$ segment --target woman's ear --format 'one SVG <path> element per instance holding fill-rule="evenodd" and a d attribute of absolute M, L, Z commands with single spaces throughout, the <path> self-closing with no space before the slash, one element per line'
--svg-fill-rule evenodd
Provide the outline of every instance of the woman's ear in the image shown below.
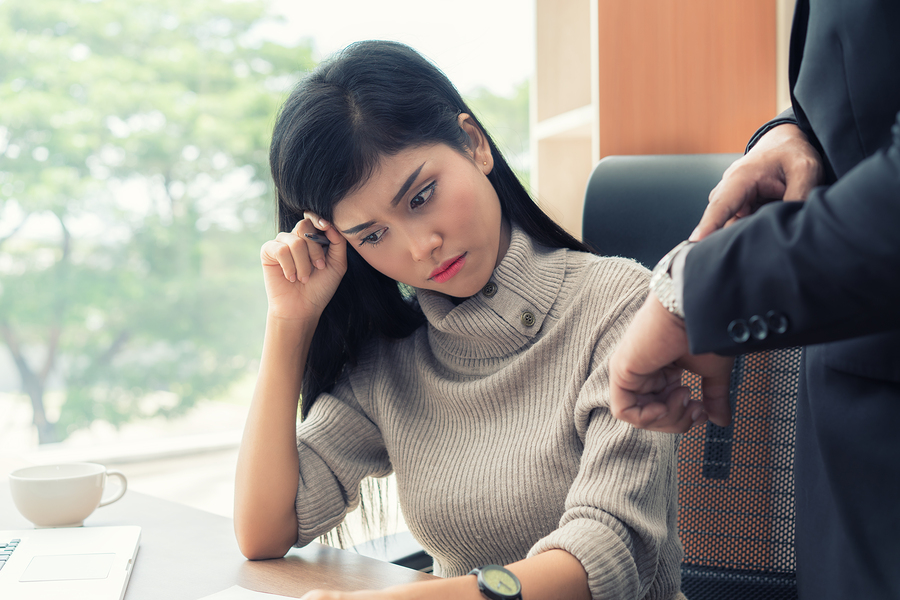
<path fill-rule="evenodd" d="M 477 166 L 487 175 L 492 171 L 494 161 L 488 140 L 485 134 L 470 115 L 466 113 L 459 113 L 458 120 L 459 125 L 467 134 L 471 143 L 469 147 L 469 151 Z"/>

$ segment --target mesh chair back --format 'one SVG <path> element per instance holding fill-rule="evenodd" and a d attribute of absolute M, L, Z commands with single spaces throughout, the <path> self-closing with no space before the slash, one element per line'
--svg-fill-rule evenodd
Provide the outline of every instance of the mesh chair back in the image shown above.
<path fill-rule="evenodd" d="M 800 354 L 797 348 L 739 355 L 733 372 L 730 392 L 733 415 L 731 427 L 723 428 L 710 423 L 685 433 L 679 449 L 679 526 L 685 553 L 682 565 L 682 591 L 692 600 L 727 598 L 753 600 L 791 600 L 797 598 L 793 547 L 794 531 L 793 457 L 794 449 L 794 425 Z M 695 400 L 700 398 L 699 377 L 687 373 L 683 382 L 690 386 Z"/>
<path fill-rule="evenodd" d="M 724 429 L 709 423 L 685 433 L 679 448 L 680 511 L 679 527 L 685 552 L 682 568 L 682 590 L 690 600 L 790 600 L 797 599 L 793 545 L 794 531 L 793 477 L 794 425 L 800 354 L 798 348 L 747 354 L 737 358 L 731 382 L 732 425 Z M 595 167 L 586 190 L 582 239 L 601 254 L 632 257 L 651 269 L 664 253 L 691 234 L 707 203 L 708 194 L 738 154 L 709 154 L 705 155 L 621 156 L 603 158 Z M 699 378 L 689 373 L 683 379 L 695 399 L 700 399 Z"/>

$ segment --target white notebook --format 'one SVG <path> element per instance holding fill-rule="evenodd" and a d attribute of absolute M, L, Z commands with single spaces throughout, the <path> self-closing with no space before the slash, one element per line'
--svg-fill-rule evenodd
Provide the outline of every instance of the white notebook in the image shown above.
<path fill-rule="evenodd" d="M 141 530 L 138 526 L 114 526 L 110 527 L 81 527 L 15 530 L 0 530 L 0 598 L 22 600 L 120 600 L 124 596 L 138 550 Z"/>

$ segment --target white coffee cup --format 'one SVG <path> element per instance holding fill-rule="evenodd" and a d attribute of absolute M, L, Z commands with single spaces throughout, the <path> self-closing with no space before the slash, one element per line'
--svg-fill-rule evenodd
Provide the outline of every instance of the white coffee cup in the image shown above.
<path fill-rule="evenodd" d="M 12 472 L 9 476 L 11 493 L 15 504 L 22 515 L 38 527 L 71 527 L 83 525 L 83 520 L 99 507 L 105 506 L 120 499 L 127 489 L 127 478 L 120 472 L 106 469 L 104 465 L 93 463 L 67 463 L 26 467 Z M 109 476 L 120 479 L 121 488 L 114 497 L 105 501 L 101 498 Z"/>

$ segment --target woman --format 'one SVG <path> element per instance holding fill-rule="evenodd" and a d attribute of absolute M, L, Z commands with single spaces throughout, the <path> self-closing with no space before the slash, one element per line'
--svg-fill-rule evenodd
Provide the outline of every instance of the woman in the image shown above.
<path fill-rule="evenodd" d="M 332 529 L 358 504 L 361 480 L 395 473 L 403 512 L 412 533 L 433 558 L 440 580 L 381 591 L 346 594 L 314 592 L 308 598 L 515 598 L 516 576 L 526 598 L 680 598 L 675 439 L 634 429 L 609 415 L 606 360 L 646 294 L 647 272 L 629 260 L 595 257 L 536 207 L 485 131 L 443 73 L 408 47 L 391 42 L 360 42 L 320 65 L 290 96 L 277 120 L 270 153 L 281 232 L 260 250 L 269 305 L 260 372 L 241 448 L 236 479 L 235 526 L 241 550 L 249 558 L 279 557 Z M 467 574 L 490 563 L 509 565 L 498 577 L 512 587 L 491 591 L 489 577 Z M 303 422 L 295 429 L 300 392 Z"/>

